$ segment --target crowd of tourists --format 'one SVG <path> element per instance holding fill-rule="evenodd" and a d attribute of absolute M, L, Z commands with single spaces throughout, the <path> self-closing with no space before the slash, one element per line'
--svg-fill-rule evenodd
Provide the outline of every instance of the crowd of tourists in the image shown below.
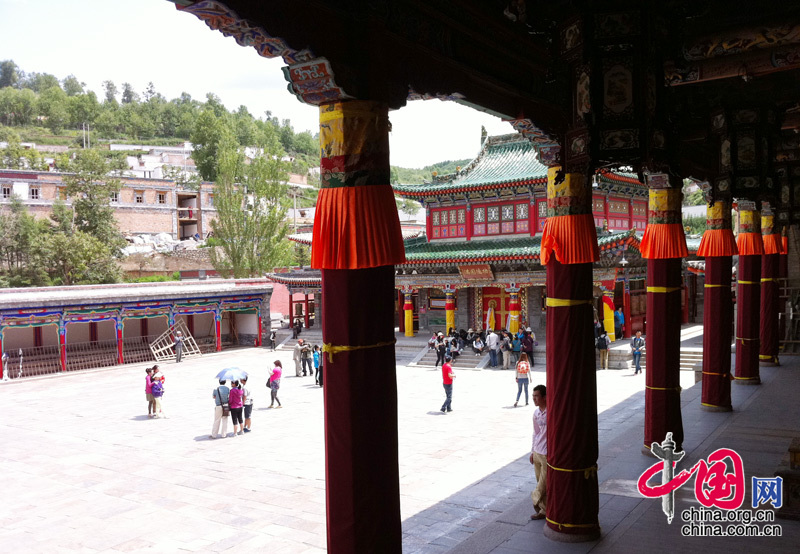
<path fill-rule="evenodd" d="M 231 419 L 233 426 L 233 437 L 252 432 L 252 413 L 254 404 L 252 391 L 248 384 L 248 376 L 243 378 L 231 381 L 231 386 L 227 387 L 228 380 L 220 379 L 218 386 L 212 390 L 212 397 L 215 403 L 214 420 L 210 439 L 222 438 L 227 436 L 228 419 Z M 283 408 L 278 396 L 283 370 L 281 360 L 275 360 L 269 374 L 266 385 L 270 392 L 271 402 L 268 408 Z"/>
<path fill-rule="evenodd" d="M 512 365 L 519 361 L 521 354 L 526 354 L 528 360 L 532 365 L 534 346 L 538 345 L 535 334 L 530 327 L 520 329 L 516 334 L 503 329 L 499 331 L 490 330 L 486 332 L 479 329 L 477 333 L 474 329 L 456 331 L 452 327 L 447 337 L 442 332 L 434 333 L 428 342 L 429 349 L 435 350 L 437 355 L 436 366 L 444 364 L 446 356 L 455 359 L 461 355 L 472 353 L 477 357 L 489 352 L 489 367 L 496 368 L 510 369 Z"/>

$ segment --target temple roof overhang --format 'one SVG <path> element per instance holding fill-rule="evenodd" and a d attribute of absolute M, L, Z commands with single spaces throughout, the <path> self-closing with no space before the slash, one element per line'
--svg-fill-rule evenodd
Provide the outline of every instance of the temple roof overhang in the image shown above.
<path fill-rule="evenodd" d="M 151 283 L 93 285 L 0 289 L 0 311 L 42 307 L 83 306 L 171 301 L 217 298 L 271 294 L 272 286 L 265 278 L 256 279 L 213 279 L 202 281 L 182 281 Z"/>
<path fill-rule="evenodd" d="M 547 167 L 541 163 L 535 147 L 528 139 L 518 133 L 486 138 L 476 158 L 455 173 L 435 176 L 432 181 L 419 184 L 401 184 L 393 185 L 394 192 L 401 196 L 414 199 L 434 199 L 439 196 L 450 195 L 479 195 L 487 192 L 544 190 L 547 180 Z M 635 174 L 601 171 L 597 173 L 596 186 L 605 192 L 615 193 L 628 196 L 647 196 L 647 187 L 640 182 Z"/>
<path fill-rule="evenodd" d="M 460 241 L 438 241 L 428 242 L 425 236 L 405 241 L 406 259 L 405 265 L 409 266 L 424 265 L 448 265 L 470 263 L 513 262 L 517 261 L 539 263 L 541 236 L 505 238 L 496 238 L 484 240 Z M 640 241 L 634 230 L 597 236 L 601 257 L 616 256 L 616 250 L 624 248 L 634 256 L 638 254 Z"/>

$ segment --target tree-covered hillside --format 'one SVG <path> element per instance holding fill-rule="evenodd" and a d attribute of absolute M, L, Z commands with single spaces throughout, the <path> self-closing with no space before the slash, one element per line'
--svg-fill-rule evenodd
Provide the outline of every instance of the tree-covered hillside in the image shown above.
<path fill-rule="evenodd" d="M 262 118 L 250 114 L 244 105 L 233 111 L 227 110 L 218 97 L 210 92 L 202 102 L 183 92 L 180 97 L 167 100 L 151 82 L 144 91 L 138 92 L 127 82 L 118 87 L 113 81 L 104 81 L 101 98 L 73 75 L 61 79 L 46 73 L 26 73 L 11 60 L 0 61 L 0 126 L 12 127 L 22 141 L 84 148 L 84 128 L 90 129 L 88 143 L 93 146 L 112 141 L 129 141 L 148 144 L 175 144 L 192 139 L 199 127 L 208 126 L 210 119 L 221 120 L 234 129 L 238 142 L 246 147 L 256 145 L 264 135 L 276 136 L 284 153 L 298 158 L 297 172 L 305 173 L 308 168 L 319 164 L 319 147 L 317 137 L 306 131 L 295 134 L 289 119 L 282 120 L 267 111 Z"/>

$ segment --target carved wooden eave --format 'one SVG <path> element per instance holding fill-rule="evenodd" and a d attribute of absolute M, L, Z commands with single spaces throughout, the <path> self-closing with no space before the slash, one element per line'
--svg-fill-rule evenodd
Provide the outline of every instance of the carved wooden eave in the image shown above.
<path fill-rule="evenodd" d="M 542 131 L 555 137 L 565 124 L 560 91 L 549 82 L 550 54 L 545 40 L 509 23 L 495 3 L 471 1 L 455 3 L 443 0 L 400 0 L 375 2 L 335 0 L 279 0 L 266 3 L 247 0 L 203 1 L 173 0 L 181 10 L 196 14 L 210 26 L 234 37 L 242 45 L 256 47 L 260 54 L 271 57 L 281 56 L 289 64 L 286 74 L 294 91 L 303 101 L 313 104 L 334 100 L 336 95 L 384 102 L 393 109 L 403 107 L 409 98 L 442 98 L 464 103 L 505 119 L 517 118 L 521 114 L 533 118 Z"/>

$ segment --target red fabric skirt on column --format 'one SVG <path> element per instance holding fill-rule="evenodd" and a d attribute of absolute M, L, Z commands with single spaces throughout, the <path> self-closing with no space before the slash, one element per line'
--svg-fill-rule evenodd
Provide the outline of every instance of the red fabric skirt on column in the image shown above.
<path fill-rule="evenodd" d="M 704 329 L 703 344 L 702 406 L 731 410 L 731 334 L 733 313 L 731 287 L 732 256 L 707 257 L 705 265 L 705 278 L 703 323 Z"/>
<path fill-rule="evenodd" d="M 324 384 L 326 463 L 326 486 L 328 551 L 332 553 L 375 552 L 400 553 L 402 549 L 399 485 L 397 397 L 394 338 L 394 266 L 352 270 L 322 270 L 323 332 L 325 348 L 350 347 L 331 356 L 324 351 Z"/>
<path fill-rule="evenodd" d="M 653 442 L 661 443 L 666 437 L 666 432 L 672 432 L 677 449 L 681 448 L 684 436 L 682 422 L 680 400 L 680 336 L 682 311 L 681 306 L 681 257 L 667 259 L 649 259 L 647 265 L 647 303 L 646 370 L 644 445 L 649 449 Z"/>
<path fill-rule="evenodd" d="M 565 265 L 551 257 L 547 267 L 547 300 L 586 301 L 580 304 L 547 308 L 547 433 L 548 455 L 547 490 L 547 525 L 553 530 L 570 534 L 591 534 L 599 532 L 598 514 L 599 502 L 596 468 L 598 455 L 597 396 L 592 304 L 592 263 L 586 263 Z"/>

